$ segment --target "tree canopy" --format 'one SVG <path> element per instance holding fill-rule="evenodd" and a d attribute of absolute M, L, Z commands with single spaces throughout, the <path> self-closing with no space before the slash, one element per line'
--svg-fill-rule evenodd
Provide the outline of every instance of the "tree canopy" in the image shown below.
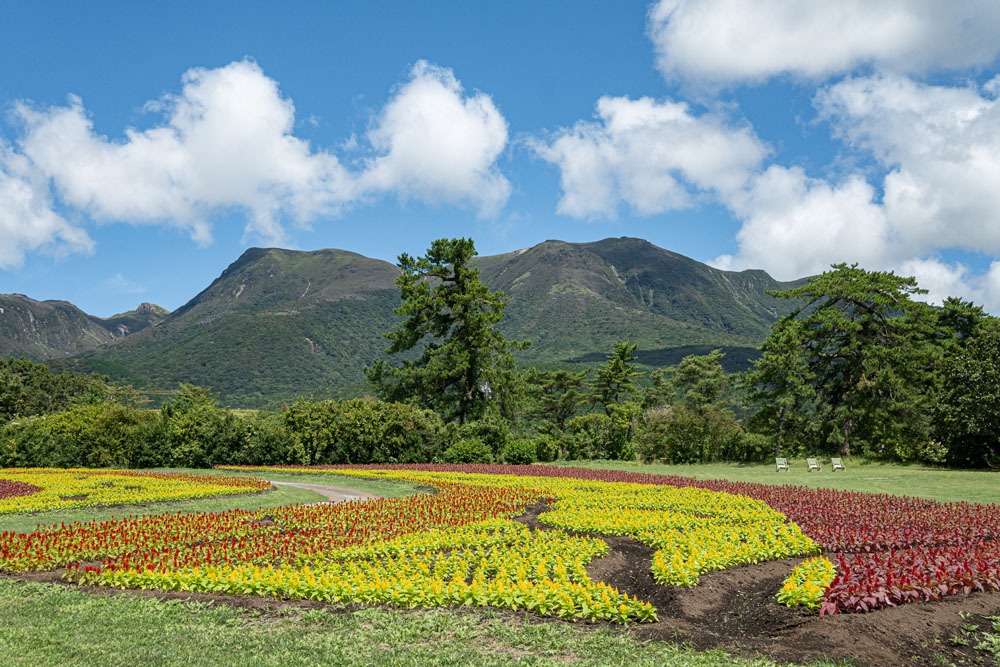
<path fill-rule="evenodd" d="M 492 404 L 503 414 L 512 411 L 515 367 L 512 351 L 527 345 L 506 340 L 496 327 L 502 318 L 506 302 L 502 293 L 490 291 L 481 281 L 472 259 L 477 254 L 472 239 L 436 239 L 424 257 L 414 258 L 405 253 L 399 256 L 398 265 L 401 271 L 397 284 L 401 292 L 402 304 L 395 312 L 405 318 L 396 330 L 385 335 L 392 341 L 386 352 L 389 356 L 417 351 L 419 356 L 394 367 L 381 359 L 365 372 L 377 393 L 386 400 L 411 403 L 434 410 L 447 420 L 462 423 L 481 417 Z"/>

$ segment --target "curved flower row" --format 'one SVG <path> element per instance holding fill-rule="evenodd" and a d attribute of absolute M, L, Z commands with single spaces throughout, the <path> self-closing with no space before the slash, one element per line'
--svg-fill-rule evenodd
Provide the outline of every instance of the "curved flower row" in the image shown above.
<path fill-rule="evenodd" d="M 690 586 L 698 583 L 700 575 L 709 571 L 777 559 L 819 553 L 819 547 L 796 526 L 763 502 L 742 496 L 695 488 L 620 482 L 613 483 L 568 477 L 507 475 L 490 473 L 467 472 L 468 468 L 460 467 L 446 471 L 406 466 L 389 469 L 369 466 L 362 468 L 338 467 L 329 471 L 344 475 L 407 480 L 432 485 L 446 479 L 469 485 L 529 489 L 538 495 L 555 498 L 554 505 L 538 519 L 543 523 L 564 529 L 610 535 L 627 535 L 658 550 L 653 556 L 652 573 L 658 584 Z M 550 468 L 532 467 L 539 472 Z"/>
<path fill-rule="evenodd" d="M 615 621 L 619 622 L 656 620 L 652 606 L 590 579 L 583 565 L 607 551 L 606 543 L 592 538 L 574 537 L 560 531 L 534 531 L 507 519 L 494 519 L 446 529 L 435 529 L 401 536 L 387 542 L 330 551 L 326 557 L 305 565 L 212 564 L 160 569 L 114 563 L 104 568 L 71 568 L 70 577 L 82 582 L 125 587 L 258 595 L 337 602 L 356 602 L 413 607 L 431 607 L 466 604 L 520 609 L 572 619 Z"/>
<path fill-rule="evenodd" d="M 100 505 L 122 505 L 258 492 L 271 488 L 271 484 L 263 480 L 217 475 L 197 475 L 116 470 L 66 469 L 0 469 L 0 481 L 32 486 L 39 489 L 33 493 L 0 498 L 0 514 L 35 512 Z"/>
<path fill-rule="evenodd" d="M 921 498 L 715 480 L 696 480 L 683 477 L 619 471 L 544 466 L 446 465 L 405 466 L 406 470 L 470 473 L 585 480 L 695 488 L 740 495 L 760 500 L 787 517 L 827 553 L 837 556 L 837 576 L 825 593 L 821 614 L 862 612 L 919 600 L 935 600 L 942 596 L 982 590 L 1000 591 L 1000 509 L 995 505 L 968 503 L 943 503 Z M 325 466 L 333 472 L 343 472 L 340 466 Z M 403 468 L 399 466 L 367 466 L 371 468 Z M 356 471 L 366 466 L 350 466 Z"/>

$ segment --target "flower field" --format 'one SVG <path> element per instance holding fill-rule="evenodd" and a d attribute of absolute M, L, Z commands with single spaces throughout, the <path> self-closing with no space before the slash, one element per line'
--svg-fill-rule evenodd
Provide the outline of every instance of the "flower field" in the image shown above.
<path fill-rule="evenodd" d="M 654 548 L 650 575 L 663 586 L 693 586 L 705 572 L 790 557 L 815 556 L 794 570 L 776 596 L 782 603 L 820 610 L 821 614 L 856 612 L 975 591 L 1000 590 L 1000 512 L 997 507 L 794 487 L 710 481 L 612 471 L 530 466 L 425 466 L 282 467 L 282 472 L 328 472 L 340 475 L 404 480 L 436 488 L 436 493 L 391 499 L 216 513 L 170 514 L 72 524 L 31 533 L 0 533 L 0 570 L 11 572 L 65 569 L 65 578 L 82 583 L 129 588 L 192 591 L 410 607 L 459 605 L 494 606 L 571 619 L 638 623 L 657 619 L 651 604 L 590 578 L 585 567 L 609 548 L 597 535 L 625 535 Z M 41 487 L 41 491 L 0 500 L 0 504 L 43 496 L 56 485 L 52 479 L 17 477 L 0 470 L 0 478 Z M 538 520 L 547 529 L 535 530 L 512 520 L 540 501 L 544 506 Z M 68 471 L 66 477 L 84 477 L 83 471 Z"/>
<path fill-rule="evenodd" d="M 512 476 L 539 478 L 600 482 L 711 491 L 757 500 L 778 513 L 816 544 L 812 547 L 802 546 L 797 554 L 825 553 L 835 569 L 832 579 L 826 567 L 790 574 L 788 581 L 803 589 L 801 594 L 782 596 L 786 602 L 819 609 L 821 614 L 865 612 L 912 602 L 938 600 L 945 596 L 966 594 L 977 591 L 1000 591 L 1000 508 L 992 504 L 944 503 L 918 498 L 714 480 L 704 481 L 681 477 L 619 471 L 539 466 L 375 466 L 327 467 L 336 474 L 408 475 L 459 470 L 464 474 Z M 707 530 L 720 541 L 697 552 L 641 531 L 623 532 L 613 528 L 563 524 L 563 527 L 608 534 L 628 534 L 660 550 L 654 555 L 653 575 L 661 584 L 692 585 L 704 571 L 783 557 L 790 554 L 765 542 L 742 557 L 737 554 L 762 533 L 734 530 L 738 541 L 725 541 L 726 530 Z M 682 539 L 694 541 L 698 532 L 687 527 L 677 532 Z M 560 510 L 557 502 L 554 513 L 543 515 L 542 521 L 555 522 Z M 608 516 L 611 508 L 604 506 L 592 515 Z M 824 592 L 820 598 L 814 594 L 816 586 Z M 667 558 L 674 567 L 663 568 Z"/>
<path fill-rule="evenodd" d="M 270 488 L 270 484 L 260 480 L 213 475 L 192 475 L 111 470 L 69 469 L 0 469 L 0 514 L 47 511 L 67 508 L 106 505 L 121 505 L 257 492 Z"/>

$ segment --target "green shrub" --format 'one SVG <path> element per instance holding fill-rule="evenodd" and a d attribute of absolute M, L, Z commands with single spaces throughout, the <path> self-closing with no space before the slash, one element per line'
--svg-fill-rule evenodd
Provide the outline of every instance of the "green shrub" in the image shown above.
<path fill-rule="evenodd" d="M 524 438 L 517 438 L 509 440 L 503 451 L 503 461 L 508 464 L 515 465 L 525 465 L 535 463 L 538 459 L 536 439 Z"/>
<path fill-rule="evenodd" d="M 429 462 L 436 457 L 441 445 L 444 428 L 439 417 L 435 413 L 404 404 L 365 399 L 354 399 L 343 401 L 298 401 L 284 412 L 284 423 L 291 439 L 291 459 L 304 464 L 327 463 L 386 463 L 399 462 L 410 463 Z"/>
<path fill-rule="evenodd" d="M 445 462 L 454 464 L 469 463 L 491 463 L 494 461 L 491 449 L 485 442 L 477 438 L 467 438 L 456 442 L 444 451 L 442 457 Z"/>
<path fill-rule="evenodd" d="M 643 417 L 638 438 L 638 451 L 641 458 L 646 462 L 659 461 L 671 464 L 707 463 L 719 460 L 737 448 L 742 432 L 735 418 L 728 412 L 713 406 L 698 410 L 682 405 L 675 405 L 666 409 L 648 412 Z"/>
<path fill-rule="evenodd" d="M 560 454 L 560 439 L 550 434 L 544 433 L 537 435 L 534 439 L 536 461 L 545 462 L 556 461 Z"/>
<path fill-rule="evenodd" d="M 159 430 L 157 414 L 114 403 L 77 406 L 62 412 L 12 421 L 0 430 L 0 466 L 39 467 L 114 467 L 133 468 L 162 464 L 154 446 Z"/>
<path fill-rule="evenodd" d="M 472 421 L 458 427 L 455 439 L 478 439 L 482 441 L 490 448 L 493 458 L 497 459 L 501 457 L 510 437 L 509 426 L 507 421 L 494 416 L 487 416 L 479 420 Z"/>
<path fill-rule="evenodd" d="M 238 465 L 276 465 L 295 462 L 293 438 L 286 428 L 281 414 L 261 412 L 242 419 L 242 434 L 240 447 L 233 454 L 231 463 Z"/>
<path fill-rule="evenodd" d="M 574 459 L 582 458 L 595 459 L 629 460 L 635 457 L 632 441 L 636 420 L 640 412 L 639 406 L 631 403 L 619 403 L 608 406 L 609 414 L 589 414 L 574 418 L 567 423 L 567 430 L 575 441 L 567 441 L 567 458 Z"/>

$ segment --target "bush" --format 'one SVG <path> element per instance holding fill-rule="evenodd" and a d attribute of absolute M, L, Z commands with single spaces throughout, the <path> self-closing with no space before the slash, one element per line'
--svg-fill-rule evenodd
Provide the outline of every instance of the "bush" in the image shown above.
<path fill-rule="evenodd" d="M 478 439 L 484 442 L 490 449 L 494 459 L 500 458 L 509 440 L 509 426 L 507 421 L 491 416 L 487 416 L 482 419 L 466 423 L 458 427 L 455 439 Z"/>
<path fill-rule="evenodd" d="M 13 421 L 0 430 L 0 467 L 112 467 L 135 468 L 162 464 L 153 446 L 157 439 L 159 431 L 157 414 L 113 403 L 81 405 L 62 412 Z"/>
<path fill-rule="evenodd" d="M 560 439 L 550 434 L 539 434 L 534 439 L 536 461 L 545 462 L 556 461 L 560 454 Z"/>
<path fill-rule="evenodd" d="M 639 406 L 631 403 L 609 405 L 610 414 L 589 414 L 574 418 L 568 422 L 567 429 L 574 441 L 567 441 L 566 456 L 571 459 L 583 458 L 596 459 L 629 460 L 635 457 L 632 440 L 636 417 L 639 413 Z"/>
<path fill-rule="evenodd" d="M 233 454 L 231 463 L 238 465 L 277 465 L 294 462 L 294 440 L 285 425 L 281 414 L 262 412 L 244 419 L 240 447 Z"/>
<path fill-rule="evenodd" d="M 493 457 L 491 449 L 485 442 L 477 438 L 467 438 L 456 442 L 445 450 L 442 456 L 443 460 L 448 463 L 458 464 L 463 463 L 493 463 Z"/>
<path fill-rule="evenodd" d="M 284 412 L 284 423 L 292 441 L 291 458 L 303 464 L 326 463 L 388 463 L 397 462 L 412 463 L 429 462 L 436 457 L 442 442 L 443 426 L 436 413 L 404 404 L 364 399 L 354 399 L 345 401 L 298 401 Z"/>
<path fill-rule="evenodd" d="M 713 406 L 698 410 L 682 405 L 675 405 L 663 410 L 649 412 L 644 415 L 638 438 L 638 449 L 640 457 L 646 462 L 659 461 L 671 464 L 707 463 L 719 460 L 737 449 L 742 432 L 735 418 L 726 411 Z"/>
<path fill-rule="evenodd" d="M 515 465 L 525 465 L 535 463 L 538 459 L 538 447 L 536 440 L 528 438 L 518 438 L 509 440 L 503 451 L 503 461 L 508 464 Z"/>

